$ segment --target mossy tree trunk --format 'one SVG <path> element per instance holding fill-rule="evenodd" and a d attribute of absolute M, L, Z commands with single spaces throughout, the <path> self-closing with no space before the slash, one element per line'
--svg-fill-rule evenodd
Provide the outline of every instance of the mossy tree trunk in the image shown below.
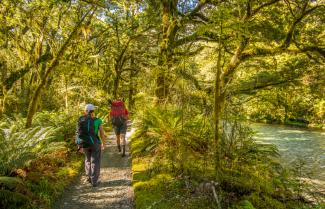
<path fill-rule="evenodd" d="M 220 123 L 222 118 L 224 99 L 224 94 L 222 94 L 222 90 L 224 87 L 223 83 L 221 79 L 221 75 L 222 71 L 221 67 L 222 45 L 221 40 L 219 37 L 218 55 L 217 59 L 217 63 L 215 75 L 215 79 L 214 100 L 214 112 L 215 128 L 214 133 L 215 131 L 214 138 L 215 145 L 216 159 L 218 163 L 219 161 L 219 147 L 221 135 L 220 128 Z"/>
<path fill-rule="evenodd" d="M 35 91 L 29 104 L 26 123 L 24 127 L 28 128 L 32 126 L 32 121 L 37 109 L 38 101 L 42 92 L 43 88 L 44 89 L 50 74 L 57 66 L 58 65 L 60 60 L 71 41 L 85 19 L 88 15 L 93 9 L 94 8 L 89 9 L 86 13 L 81 19 L 75 26 L 72 31 L 67 38 L 60 48 L 58 52 L 53 58 L 46 70 L 42 78 L 40 83 L 37 87 Z"/>
<path fill-rule="evenodd" d="M 160 52 L 158 62 L 158 69 L 156 81 L 156 89 L 155 93 L 159 103 L 164 101 L 167 98 L 169 90 L 169 80 L 168 76 L 170 68 L 170 63 L 172 56 L 172 52 L 174 40 L 179 27 L 177 25 L 177 8 L 178 0 L 164 0 L 161 2 L 162 6 L 162 40 L 160 44 Z"/>
<path fill-rule="evenodd" d="M 118 91 L 120 79 L 120 72 L 115 66 L 115 74 L 116 72 L 114 79 L 113 91 L 113 95 L 114 99 L 117 99 L 118 95 Z"/>
<path fill-rule="evenodd" d="M 135 85 L 134 78 L 136 75 L 136 71 L 135 66 L 136 68 L 135 64 L 134 57 L 132 54 L 130 61 L 130 76 L 129 80 L 130 80 L 129 86 L 128 99 L 129 103 L 128 107 L 130 111 L 131 111 L 134 105 L 134 102 L 133 95 L 135 91 Z"/>

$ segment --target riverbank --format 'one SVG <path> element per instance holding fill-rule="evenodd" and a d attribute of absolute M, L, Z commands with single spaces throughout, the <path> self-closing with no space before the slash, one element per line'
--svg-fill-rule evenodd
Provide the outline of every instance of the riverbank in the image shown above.
<path fill-rule="evenodd" d="M 282 125 L 290 127 L 304 128 L 306 129 L 318 131 L 325 131 L 325 124 L 320 124 L 310 123 L 295 121 L 289 121 L 289 120 L 285 122 L 281 121 L 272 120 L 268 120 L 264 119 L 265 120 L 259 119 L 249 119 L 251 118 L 247 119 L 248 122 L 257 123 L 267 124 L 272 125 Z"/>
<path fill-rule="evenodd" d="M 295 176 L 281 165 L 276 148 L 272 145 L 257 143 L 248 135 L 244 135 L 246 129 L 237 124 L 232 127 L 232 133 L 222 147 L 226 148 L 216 167 L 214 159 L 216 153 L 204 143 L 210 137 L 202 138 L 202 131 L 193 131 L 193 126 L 184 125 L 184 129 L 170 128 L 170 117 L 154 114 L 155 118 L 150 118 L 150 115 L 144 118 L 154 121 L 146 126 L 141 126 L 132 139 L 131 149 L 133 158 L 132 166 L 133 184 L 135 195 L 135 204 L 137 209 L 154 208 L 204 209 L 213 208 L 223 208 L 236 209 L 245 208 L 258 209 L 273 208 L 277 209 L 304 208 L 312 207 L 300 193 L 304 185 L 299 182 Z M 165 128 L 163 130 L 156 127 L 156 119 L 161 127 Z M 165 146 L 168 142 L 172 146 Z"/>

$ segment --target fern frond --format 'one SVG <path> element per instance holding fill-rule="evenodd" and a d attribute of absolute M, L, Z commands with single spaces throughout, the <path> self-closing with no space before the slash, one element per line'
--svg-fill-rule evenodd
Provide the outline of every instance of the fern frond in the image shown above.
<path fill-rule="evenodd" d="M 23 129 L 18 126 L 13 122 L 9 128 L 9 126 L 3 126 L 0 130 L 0 166 L 0 175 L 7 175 L 11 173 L 15 169 L 25 165 L 31 159 L 35 158 L 37 151 L 41 148 L 41 144 L 52 139 L 56 129 L 52 127 L 44 127 L 38 126 L 28 129 Z M 4 129 L 3 127 L 8 127 Z"/>

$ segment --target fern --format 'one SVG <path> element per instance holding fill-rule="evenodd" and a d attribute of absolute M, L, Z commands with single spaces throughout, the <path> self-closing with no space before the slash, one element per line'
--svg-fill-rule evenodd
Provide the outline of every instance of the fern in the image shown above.
<path fill-rule="evenodd" d="M 174 174 L 182 173 L 195 172 L 197 161 L 203 161 L 208 156 L 209 150 L 209 142 L 211 145 L 211 134 L 210 127 L 205 124 L 207 124 L 204 117 L 201 114 L 191 118 L 184 118 L 182 111 L 179 110 L 172 107 L 160 108 L 155 107 L 153 108 L 149 108 L 144 112 L 141 120 L 138 124 L 137 131 L 133 136 L 132 143 L 132 155 L 152 155 L 153 159 L 152 164 L 160 169 L 172 169 Z"/>
<path fill-rule="evenodd" d="M 49 112 L 45 111 L 37 114 L 34 120 L 34 123 L 39 126 L 48 126 L 55 127 L 57 131 L 53 134 L 56 136 L 55 140 L 58 141 L 67 140 L 67 139 L 72 137 L 75 133 L 76 126 L 76 122 L 78 115 L 79 114 L 75 111 L 69 112 Z M 71 120 L 71 118 L 75 118 L 75 120 Z"/>
<path fill-rule="evenodd" d="M 2 123 L 0 126 L 0 175 L 9 175 L 13 171 L 18 168 L 24 166 L 27 162 L 35 157 L 37 152 L 42 149 L 42 146 L 47 146 L 49 141 L 52 139 L 56 129 L 52 127 L 45 127 L 38 126 L 28 129 L 22 129 L 17 125 L 13 122 L 12 124 L 8 125 L 8 123 Z"/>
<path fill-rule="evenodd" d="M 40 156 L 51 153 L 61 151 L 65 151 L 67 150 L 66 145 L 66 143 L 64 142 L 50 142 L 52 143 L 48 143 L 46 146 L 42 146 L 42 149 L 38 152 L 38 156 Z"/>

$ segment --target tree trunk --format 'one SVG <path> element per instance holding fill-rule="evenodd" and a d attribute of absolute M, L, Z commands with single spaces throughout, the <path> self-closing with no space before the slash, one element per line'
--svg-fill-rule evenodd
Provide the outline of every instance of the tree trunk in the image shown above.
<path fill-rule="evenodd" d="M 68 83 L 66 75 L 64 81 L 65 79 L 65 108 L 67 111 L 68 107 Z"/>
<path fill-rule="evenodd" d="M 160 54 L 158 62 L 158 71 L 156 81 L 156 88 L 155 93 L 159 103 L 163 102 L 167 98 L 169 91 L 169 80 L 167 76 L 170 68 L 170 62 L 171 58 L 172 46 L 174 42 L 175 36 L 178 29 L 176 22 L 177 22 L 177 6 L 178 0 L 164 0 L 160 3 L 162 3 L 163 12 L 162 21 L 163 28 L 162 29 L 162 40 L 160 44 Z"/>
<path fill-rule="evenodd" d="M 219 167 L 220 157 L 220 144 L 221 134 L 220 129 L 221 129 L 220 125 L 222 117 L 223 107 L 224 101 L 224 97 L 222 92 L 224 87 L 221 78 L 222 69 L 221 68 L 221 59 L 222 53 L 221 55 L 222 49 L 221 36 L 220 34 L 219 39 L 218 54 L 217 63 L 217 67 L 215 75 L 214 106 L 214 110 L 215 130 L 214 141 L 215 143 L 214 148 L 216 156 L 216 166 Z M 221 30 L 221 34 L 222 34 L 222 28 Z"/>
<path fill-rule="evenodd" d="M 36 112 L 37 103 L 41 92 L 41 90 L 44 86 L 45 84 L 46 83 L 42 81 L 40 85 L 37 88 L 34 94 L 33 95 L 32 100 L 31 100 L 29 105 L 27 117 L 26 124 L 26 128 L 30 128 L 32 124 L 33 117 Z"/>
<path fill-rule="evenodd" d="M 120 78 L 120 73 L 118 69 L 115 69 L 116 73 L 116 75 L 114 79 L 113 94 L 114 99 L 117 99 L 118 93 L 119 84 Z"/>
<path fill-rule="evenodd" d="M 91 9 L 87 11 L 87 12 L 76 25 L 71 32 L 68 37 L 59 50 L 57 54 L 53 59 L 42 78 L 41 82 L 34 93 L 31 100 L 29 105 L 26 123 L 25 128 L 30 128 L 31 127 L 33 118 L 36 112 L 37 106 L 38 101 L 41 94 L 41 92 L 45 86 L 45 85 L 50 74 L 55 68 L 59 63 L 60 58 L 62 57 L 71 40 L 77 31 L 80 27 L 82 23 L 88 15 L 93 9 L 92 7 Z"/>
<path fill-rule="evenodd" d="M 119 79 L 117 76 L 114 80 L 113 95 L 114 99 L 117 99 L 118 88 L 119 84 Z"/>
<path fill-rule="evenodd" d="M 130 60 L 130 76 L 129 80 L 130 78 L 129 91 L 129 100 L 128 98 L 129 103 L 128 107 L 130 111 L 132 110 L 134 103 L 133 97 L 134 91 L 134 84 L 133 80 L 134 82 L 135 70 L 135 66 L 134 57 L 132 56 Z"/>
<path fill-rule="evenodd" d="M 6 99 L 7 95 L 6 89 L 7 88 L 3 87 L 2 94 L 2 98 L 0 98 L 0 118 L 2 118 L 2 117 L 5 112 Z"/>
<path fill-rule="evenodd" d="M 165 75 L 165 67 L 163 62 L 158 62 L 158 73 L 156 81 L 156 88 L 155 92 L 156 96 L 158 99 L 158 103 L 160 103 L 164 101 L 166 97 L 167 91 L 166 93 L 167 87 Z"/>

